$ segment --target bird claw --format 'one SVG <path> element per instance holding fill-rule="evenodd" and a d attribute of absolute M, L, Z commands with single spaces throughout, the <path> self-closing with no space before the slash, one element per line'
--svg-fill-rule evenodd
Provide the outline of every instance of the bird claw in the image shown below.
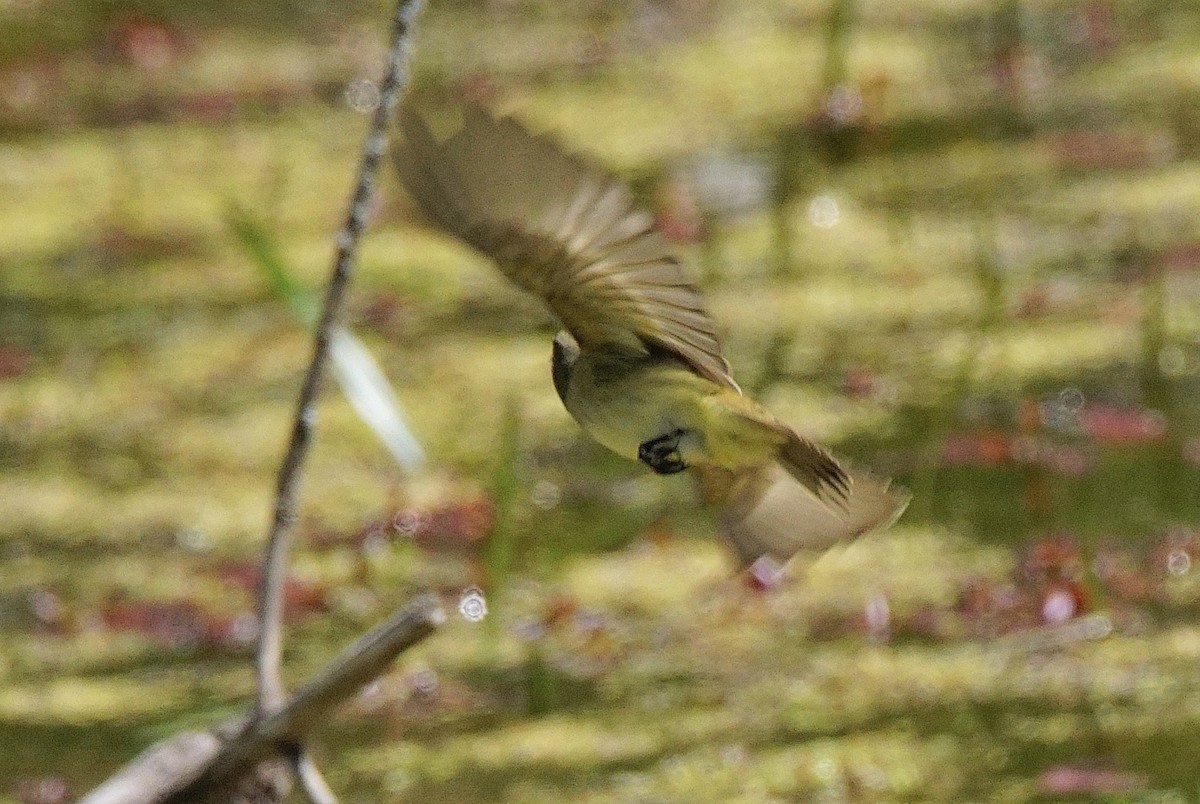
<path fill-rule="evenodd" d="M 678 473 L 688 468 L 679 451 L 679 443 L 681 438 L 685 434 L 683 430 L 678 429 L 642 443 L 639 447 L 638 454 L 639 460 L 645 463 L 656 473 L 665 475 Z"/>

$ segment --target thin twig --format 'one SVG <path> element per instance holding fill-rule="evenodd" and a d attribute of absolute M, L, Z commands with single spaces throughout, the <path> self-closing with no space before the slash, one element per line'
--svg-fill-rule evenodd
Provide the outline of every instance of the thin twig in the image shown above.
<path fill-rule="evenodd" d="M 391 114 L 408 80 L 409 32 L 424 0 L 399 0 L 393 21 L 387 65 L 363 153 L 347 219 L 337 239 L 333 272 L 315 337 L 310 364 L 300 391 L 291 437 L 278 475 L 275 506 L 266 548 L 259 598 L 259 638 L 255 657 L 258 692 L 254 714 L 237 718 L 206 732 L 183 732 L 150 747 L 82 799 L 89 804 L 156 804 L 231 800 L 233 786 L 250 771 L 264 769 L 263 761 L 286 754 L 303 791 L 316 804 L 336 804 L 336 799 L 303 745 L 310 731 L 338 704 L 384 670 L 395 657 L 433 632 L 446 618 L 435 596 L 423 595 L 347 648 L 288 703 L 281 675 L 284 602 L 283 588 L 293 527 L 296 519 L 299 473 L 310 443 L 316 415 L 316 401 L 336 324 L 354 264 L 358 242 L 365 225 L 379 163 L 387 144 L 387 129 Z"/>
<path fill-rule="evenodd" d="M 293 768 L 300 791 L 307 799 L 310 804 L 337 804 L 337 797 L 329 786 L 306 748 L 300 747 L 293 758 Z"/>
<path fill-rule="evenodd" d="M 259 635 L 256 653 L 257 706 L 260 717 L 280 709 L 286 698 L 281 672 L 284 603 L 283 589 L 287 568 L 287 557 L 297 513 L 299 470 L 307 454 L 316 417 L 316 402 L 329 351 L 329 344 L 351 276 L 360 236 L 365 226 L 374 189 L 376 171 L 387 144 L 387 129 L 391 114 L 408 79 L 409 32 L 424 0 L 400 0 L 394 16 L 386 69 L 379 91 L 379 99 L 363 151 L 353 196 L 345 223 L 337 238 L 334 267 L 316 334 L 310 364 L 301 389 L 289 444 L 278 476 L 275 506 L 268 538 L 259 598 Z"/>

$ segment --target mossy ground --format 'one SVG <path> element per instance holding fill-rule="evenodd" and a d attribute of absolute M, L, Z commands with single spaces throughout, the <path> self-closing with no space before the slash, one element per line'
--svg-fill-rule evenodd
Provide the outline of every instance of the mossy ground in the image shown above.
<path fill-rule="evenodd" d="M 588 443 L 561 409 L 548 379 L 550 319 L 476 256 L 419 227 L 390 175 L 359 261 L 348 320 L 385 367 L 431 460 L 421 476 L 405 478 L 331 385 L 306 475 L 295 584 L 321 603 L 289 633 L 288 672 L 296 682 L 418 589 L 480 582 L 470 544 L 421 550 L 403 539 L 349 538 L 400 509 L 443 512 L 444 542 L 475 521 L 453 514 L 494 488 L 510 409 L 519 410 L 512 574 L 491 601 L 496 628 L 455 620 L 331 722 L 316 750 L 334 785 L 351 801 L 523 801 L 1022 800 L 1067 795 L 1182 802 L 1200 795 L 1194 748 L 1200 725 L 1200 589 L 1190 565 L 1200 559 L 1200 224 L 1199 14 L 1186 2 L 859 2 L 833 27 L 826 2 L 695 3 L 430 3 L 416 37 L 414 96 L 433 107 L 460 91 L 486 95 L 623 173 L 668 222 L 708 231 L 680 247 L 703 277 L 737 377 L 787 420 L 914 490 L 913 507 L 896 528 L 794 568 L 781 587 L 763 592 L 734 577 L 684 479 L 658 479 Z M 253 693 L 247 648 L 214 637 L 253 605 L 245 574 L 257 558 L 308 340 L 229 232 L 231 201 L 261 217 L 299 278 L 316 289 L 326 274 L 367 118 L 343 101 L 348 84 L 377 75 L 387 9 L 371 2 L 331 10 L 307 3 L 115 5 L 44 0 L 1 7 L 0 271 L 0 776 L 0 800 L 52 775 L 83 791 L 156 738 L 236 712 Z M 1052 594 L 1095 616 L 1045 630 Z M 745 182 L 737 202 L 704 190 L 715 173 Z"/>

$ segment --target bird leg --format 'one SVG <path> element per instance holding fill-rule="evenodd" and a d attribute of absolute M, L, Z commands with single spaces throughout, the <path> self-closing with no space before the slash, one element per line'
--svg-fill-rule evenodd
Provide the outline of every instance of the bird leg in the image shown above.
<path fill-rule="evenodd" d="M 639 446 L 638 456 L 641 461 L 645 463 L 655 472 L 659 474 L 674 474 L 682 471 L 688 467 L 683 461 L 679 449 L 680 440 L 685 434 L 685 430 L 678 429 L 645 442 Z"/>

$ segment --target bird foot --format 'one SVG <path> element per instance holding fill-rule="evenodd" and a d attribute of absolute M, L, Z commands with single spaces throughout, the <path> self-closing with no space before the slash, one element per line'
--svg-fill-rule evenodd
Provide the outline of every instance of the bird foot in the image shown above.
<path fill-rule="evenodd" d="M 671 432 L 642 443 L 639 447 L 638 456 L 640 460 L 648 465 L 654 472 L 665 475 L 678 473 L 688 468 L 682 459 L 679 449 L 680 439 L 685 435 L 685 431 L 677 429 Z"/>

